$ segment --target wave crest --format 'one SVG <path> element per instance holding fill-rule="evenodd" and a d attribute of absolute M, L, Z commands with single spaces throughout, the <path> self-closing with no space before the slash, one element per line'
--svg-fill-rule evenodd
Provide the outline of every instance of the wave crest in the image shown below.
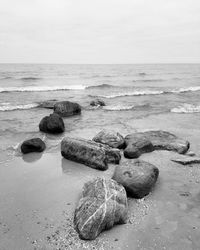
<path fill-rule="evenodd" d="M 7 111 L 22 110 L 30 109 L 38 107 L 38 104 L 36 103 L 29 104 L 19 105 L 12 105 L 9 103 L 2 103 L 0 107 L 0 111 L 4 111 L 2 112 Z"/>
<path fill-rule="evenodd" d="M 124 110 L 124 111 L 128 110 L 132 110 L 134 107 L 134 105 L 124 106 L 126 105 L 115 105 L 111 106 L 104 106 L 103 108 L 104 110 L 113 111 L 120 111 Z"/>
<path fill-rule="evenodd" d="M 192 104 L 188 104 L 186 103 L 176 108 L 171 109 L 171 112 L 174 113 L 199 113 L 200 111 L 200 106 L 196 106 Z"/>

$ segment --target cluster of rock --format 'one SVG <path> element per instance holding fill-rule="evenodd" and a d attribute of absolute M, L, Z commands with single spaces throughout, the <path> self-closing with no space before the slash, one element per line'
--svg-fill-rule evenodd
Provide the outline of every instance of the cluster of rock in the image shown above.
<path fill-rule="evenodd" d="M 165 131 L 149 131 L 130 134 L 124 138 L 121 134 L 113 131 L 102 130 L 91 140 L 80 138 L 65 137 L 61 143 L 61 153 L 64 158 L 77 162 L 98 170 L 107 170 L 110 163 L 114 164 L 118 164 L 111 179 L 97 178 L 86 183 L 83 188 L 82 196 L 75 211 L 74 218 L 74 224 L 80 238 L 90 240 L 94 239 L 104 230 L 109 229 L 116 224 L 126 223 L 128 215 L 127 195 L 136 198 L 142 198 L 150 193 L 158 178 L 159 174 L 159 169 L 155 166 L 147 162 L 137 159 L 144 153 L 151 152 L 155 150 L 164 150 L 173 151 L 183 155 L 187 152 L 190 146 L 189 142 L 185 141 L 170 133 Z M 66 101 L 64 102 L 58 102 L 52 99 L 51 103 L 44 104 L 44 107 L 55 110 L 52 114 L 43 118 L 40 122 L 39 127 L 40 131 L 55 134 L 64 132 L 65 128 L 64 122 L 62 117 L 67 117 L 81 113 L 81 108 L 79 104 Z M 39 138 L 33 138 L 22 143 L 21 148 L 22 153 L 37 152 L 42 152 L 46 147 L 44 142 Z M 199 163 L 200 159 L 189 153 L 178 159 L 171 160 L 182 164 Z M 92 106 L 103 106 L 104 104 L 98 100 L 89 104 Z M 125 157 L 120 164 L 121 154 Z"/>

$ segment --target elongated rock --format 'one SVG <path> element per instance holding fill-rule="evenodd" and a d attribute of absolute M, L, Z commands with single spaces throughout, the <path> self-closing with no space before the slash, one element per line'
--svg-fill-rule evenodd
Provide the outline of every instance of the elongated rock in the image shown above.
<path fill-rule="evenodd" d="M 112 178 L 119 183 L 124 186 L 129 195 L 135 198 L 142 198 L 148 194 L 150 194 L 149 193 L 156 182 L 159 174 L 159 171 L 157 167 L 147 162 L 139 160 L 130 160 L 116 167 L 114 174 Z"/>
<path fill-rule="evenodd" d="M 123 186 L 119 184 L 113 180 L 107 180 L 104 178 L 98 178 L 91 181 L 87 182 L 84 186 L 81 198 L 75 211 L 74 222 L 75 228 L 79 235 L 81 239 L 92 240 L 96 238 L 102 231 L 112 228 L 116 224 L 122 224 L 126 223 L 127 219 L 127 215 L 128 209 L 126 192 Z"/>
<path fill-rule="evenodd" d="M 187 152 L 190 146 L 189 142 L 179 138 L 173 134 L 172 134 L 168 132 L 159 130 L 160 131 L 151 131 L 134 133 L 126 136 L 125 139 L 125 143 L 126 147 L 124 151 L 124 156 L 128 158 L 136 158 L 140 156 L 142 154 L 147 152 L 151 152 L 154 150 L 165 150 L 179 152 L 177 153 L 183 154 Z"/>
<path fill-rule="evenodd" d="M 200 159 L 199 157 L 187 156 L 184 156 L 175 158 L 171 159 L 171 161 L 182 164 L 183 165 L 195 164 L 199 164 L 200 163 Z"/>
<path fill-rule="evenodd" d="M 122 135 L 117 132 L 109 130 L 105 130 L 105 129 L 101 131 L 92 139 L 96 142 L 108 145 L 109 146 L 115 148 L 123 148 L 124 146 L 124 139 Z"/>

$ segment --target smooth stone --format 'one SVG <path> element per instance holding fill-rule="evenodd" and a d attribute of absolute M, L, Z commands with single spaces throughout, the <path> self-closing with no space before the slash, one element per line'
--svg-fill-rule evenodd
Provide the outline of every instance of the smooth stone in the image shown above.
<path fill-rule="evenodd" d="M 44 132 L 49 133 L 55 134 L 64 132 L 65 128 L 65 126 L 62 117 L 61 117 L 57 114 L 53 113 L 48 116 L 45 116 L 40 122 L 39 127 L 40 131 Z"/>
<path fill-rule="evenodd" d="M 192 151 L 187 152 L 185 155 L 190 156 L 195 156 L 196 154 Z"/>
<path fill-rule="evenodd" d="M 142 198 L 147 195 L 148 195 L 152 188 L 156 182 L 159 174 L 159 171 L 157 167 L 147 162 L 138 160 L 132 160 L 124 163 L 116 167 L 114 174 L 112 178 L 113 179 L 122 185 L 123 185 L 127 192 L 131 197 L 138 198 Z"/>
<path fill-rule="evenodd" d="M 93 240 L 103 231 L 112 228 L 116 224 L 123 224 L 127 222 L 128 210 L 127 199 L 126 192 L 123 186 L 119 184 L 115 181 L 111 179 L 107 180 L 104 178 L 97 178 L 90 181 L 85 184 L 83 189 L 82 196 L 75 211 L 74 222 L 75 228 L 79 235 L 81 239 L 89 240 Z"/>
<path fill-rule="evenodd" d="M 179 138 L 176 136 L 168 132 L 159 130 L 160 131 L 153 131 L 139 132 L 127 135 L 125 138 L 125 143 L 126 147 L 124 151 L 124 153 L 125 157 L 130 158 L 136 158 L 140 156 L 142 154 L 147 152 L 151 152 L 154 150 L 163 150 L 174 151 L 178 153 L 183 154 L 187 152 L 190 146 L 189 142 Z"/>
<path fill-rule="evenodd" d="M 41 103 L 39 105 L 40 108 L 53 109 L 55 104 L 59 101 L 55 99 L 51 99 L 53 100 L 48 100 Z"/>
<path fill-rule="evenodd" d="M 110 130 L 105 130 L 105 129 L 101 131 L 92 139 L 96 142 L 108 145 L 109 146 L 115 148 L 123 148 L 125 142 L 123 137 L 120 133 Z"/>
<path fill-rule="evenodd" d="M 57 102 L 54 106 L 54 112 L 58 114 L 63 117 L 65 117 L 81 114 L 81 106 L 77 103 L 75 103 L 67 101 L 63 101 L 61 102 Z"/>
<path fill-rule="evenodd" d="M 200 163 L 200 159 L 199 157 L 185 156 L 186 155 L 179 157 L 171 159 L 171 161 L 178 163 L 183 165 L 196 164 Z"/>
<path fill-rule="evenodd" d="M 27 140 L 22 143 L 21 147 L 21 151 L 24 155 L 25 154 L 33 152 L 40 152 L 44 151 L 46 147 L 44 142 L 39 138 L 33 138 L 28 140 Z"/>

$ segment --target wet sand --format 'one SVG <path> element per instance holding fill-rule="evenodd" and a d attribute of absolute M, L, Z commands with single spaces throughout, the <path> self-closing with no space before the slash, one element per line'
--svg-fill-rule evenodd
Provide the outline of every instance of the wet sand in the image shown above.
<path fill-rule="evenodd" d="M 80 164 L 74 163 L 62 158 L 59 152 L 55 153 L 31 154 L 24 157 L 17 157 L 12 161 L 0 165 L 0 250 L 63 249 L 120 249 L 138 250 L 183 249 L 199 249 L 200 243 L 200 164 L 185 166 L 169 161 L 175 157 L 176 153 L 164 151 L 155 151 L 155 152 L 142 155 L 140 158 L 156 165 L 160 171 L 158 182 L 150 194 L 141 200 L 129 199 L 129 222 L 125 225 L 116 226 L 112 229 L 104 232 L 94 241 L 81 241 L 73 228 L 73 213 L 80 195 L 83 184 L 94 177 L 101 176 L 108 178 L 112 176 L 115 166 L 111 164 L 107 171 L 103 172 L 95 170 Z M 191 150 L 198 154 L 200 147 L 200 120 L 198 114 L 174 116 L 170 113 L 165 115 L 158 115 L 136 120 L 130 120 L 125 123 L 117 123 L 111 127 L 125 135 L 131 132 L 152 129 L 163 129 L 174 133 L 191 142 Z M 98 131 L 87 129 L 73 132 L 78 136 L 84 135 L 85 138 L 90 138 Z"/>

